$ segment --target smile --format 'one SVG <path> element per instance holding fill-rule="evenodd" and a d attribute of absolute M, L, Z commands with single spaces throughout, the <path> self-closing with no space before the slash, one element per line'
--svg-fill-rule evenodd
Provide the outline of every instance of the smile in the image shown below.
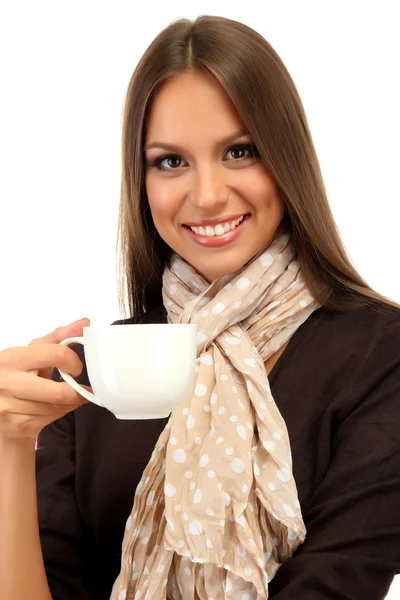
<path fill-rule="evenodd" d="M 194 242 L 199 246 L 211 248 L 218 248 L 229 244 L 239 239 L 244 232 L 250 218 L 250 214 L 245 214 L 238 218 L 237 220 L 223 224 L 219 224 L 214 227 L 209 226 L 201 227 L 183 226 L 184 233 Z"/>
<path fill-rule="evenodd" d="M 225 225 L 220 224 L 215 227 L 207 226 L 205 228 L 201 227 L 191 227 L 189 228 L 198 235 L 207 236 L 209 237 L 222 235 L 236 228 L 244 219 L 244 214 L 241 217 L 234 221 L 223 224 Z"/>

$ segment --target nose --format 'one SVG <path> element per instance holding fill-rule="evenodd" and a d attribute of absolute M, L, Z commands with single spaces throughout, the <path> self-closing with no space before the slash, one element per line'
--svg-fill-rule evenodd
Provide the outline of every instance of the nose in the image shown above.
<path fill-rule="evenodd" d="M 189 201 L 198 211 L 206 214 L 219 215 L 221 211 L 228 202 L 229 194 L 229 190 L 224 175 L 218 167 L 214 166 L 206 166 L 198 169 L 193 176 L 188 194 Z"/>

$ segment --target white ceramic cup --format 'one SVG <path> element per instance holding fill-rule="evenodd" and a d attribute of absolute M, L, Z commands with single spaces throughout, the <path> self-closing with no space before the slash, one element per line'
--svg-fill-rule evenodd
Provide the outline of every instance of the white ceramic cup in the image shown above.
<path fill-rule="evenodd" d="M 171 412 L 184 398 L 191 386 L 195 371 L 197 343 L 197 324 L 130 324 L 83 327 L 83 337 L 71 337 L 59 342 L 63 344 L 79 343 L 83 344 L 88 377 L 94 394 L 84 388 L 74 380 L 70 374 L 58 369 L 62 378 L 83 397 L 110 411 L 119 419 L 154 419 L 167 417 Z"/>

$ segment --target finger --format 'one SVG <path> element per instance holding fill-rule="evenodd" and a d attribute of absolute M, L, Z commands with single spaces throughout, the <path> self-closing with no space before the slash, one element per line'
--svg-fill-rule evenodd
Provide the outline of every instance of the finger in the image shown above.
<path fill-rule="evenodd" d="M 49 333 L 41 337 L 35 338 L 30 342 L 29 346 L 33 346 L 45 344 L 59 344 L 63 340 L 69 337 L 74 337 L 82 334 L 83 327 L 90 325 L 90 319 L 85 318 L 69 324 L 66 326 L 57 327 L 56 329 Z"/>
<path fill-rule="evenodd" d="M 81 373 L 83 369 L 83 364 L 76 352 L 67 346 L 56 344 L 45 344 L 41 345 L 24 347 L 14 347 L 3 350 L 0 354 L 0 366 L 12 367 L 24 371 L 39 371 L 43 369 L 56 367 L 69 373 L 74 377 L 78 377 Z M 33 374 L 37 375 L 37 372 Z"/>
<path fill-rule="evenodd" d="M 75 391 L 71 386 L 64 382 L 58 382 L 38 377 L 32 373 L 15 369 L 6 368 L 0 369 L 0 394 L 9 395 L 22 400 L 27 400 L 50 403 L 58 405 L 69 405 L 76 404 L 81 401 L 82 396 Z"/>
<path fill-rule="evenodd" d="M 23 400 L 10 396 L 0 396 L 0 419 L 10 420 L 17 415 L 23 415 L 31 417 L 50 417 L 54 420 L 60 416 L 77 408 L 87 402 L 85 399 L 73 404 L 69 404 L 59 405 L 52 403 L 27 400 Z"/>

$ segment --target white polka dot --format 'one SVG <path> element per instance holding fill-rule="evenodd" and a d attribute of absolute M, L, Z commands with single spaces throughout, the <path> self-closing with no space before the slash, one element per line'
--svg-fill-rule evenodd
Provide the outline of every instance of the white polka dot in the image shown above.
<path fill-rule="evenodd" d="M 248 539 L 249 544 L 253 547 L 257 546 L 256 545 L 253 539 L 251 538 Z"/>
<path fill-rule="evenodd" d="M 171 295 L 175 295 L 177 290 L 177 286 L 175 284 L 171 284 L 169 287 L 169 292 Z"/>
<path fill-rule="evenodd" d="M 191 574 L 191 569 L 189 567 L 185 567 L 184 569 L 184 573 L 188 576 L 192 575 Z"/>
<path fill-rule="evenodd" d="M 196 445 L 200 445 L 201 443 L 201 439 L 200 437 L 196 437 L 195 440 Z"/>
<path fill-rule="evenodd" d="M 213 359 L 211 355 L 209 354 L 205 354 L 200 357 L 200 362 L 205 365 L 209 366 L 213 365 Z"/>
<path fill-rule="evenodd" d="M 176 445 L 177 443 L 177 439 L 174 437 L 170 437 L 169 441 L 171 445 Z"/>
<path fill-rule="evenodd" d="M 242 488 L 242 492 L 245 493 L 247 493 L 248 489 L 248 486 L 245 484 L 243 484 Z"/>
<path fill-rule="evenodd" d="M 292 541 L 298 538 L 298 536 L 297 532 L 293 529 L 292 528 L 288 528 L 288 538 L 291 542 Z"/>
<path fill-rule="evenodd" d="M 228 282 L 224 287 L 223 289 L 224 289 L 228 290 L 232 288 L 232 283 Z"/>
<path fill-rule="evenodd" d="M 242 438 L 242 440 L 246 440 L 247 438 L 247 434 L 245 428 L 244 429 L 243 425 L 239 425 L 236 430 L 238 434 L 238 436 Z"/>
<path fill-rule="evenodd" d="M 278 478 L 283 482 L 287 482 L 289 481 L 291 477 L 290 473 L 287 469 L 283 468 L 282 467 L 277 473 Z"/>
<path fill-rule="evenodd" d="M 250 358 L 246 358 L 244 361 L 248 366 L 252 367 L 256 367 L 256 361 L 255 363 L 254 359 Z"/>
<path fill-rule="evenodd" d="M 285 504 L 283 504 L 283 509 L 284 511 L 289 517 L 294 518 L 295 516 L 295 514 L 289 505 Z"/>
<path fill-rule="evenodd" d="M 308 306 L 308 302 L 305 300 L 301 300 L 299 303 L 299 305 L 303 308 L 307 307 Z"/>
<path fill-rule="evenodd" d="M 274 432 L 273 435 L 274 439 L 278 441 L 280 440 L 282 436 L 281 435 L 279 432 Z"/>
<path fill-rule="evenodd" d="M 283 290 L 282 289 L 281 285 L 277 284 L 275 284 L 270 288 L 269 293 L 274 295 L 279 293 Z"/>
<path fill-rule="evenodd" d="M 189 413 L 189 409 L 186 407 L 182 409 L 182 413 L 185 415 L 188 415 Z"/>
<path fill-rule="evenodd" d="M 242 593 L 240 597 L 240 600 L 250 600 L 250 594 L 246 592 L 247 593 Z"/>
<path fill-rule="evenodd" d="M 220 380 L 224 381 L 228 380 L 228 376 L 224 374 L 223 373 L 220 377 Z"/>
<path fill-rule="evenodd" d="M 176 489 L 174 485 L 170 483 L 165 483 L 164 492 L 166 496 L 171 497 L 175 496 L 176 492 Z"/>
<path fill-rule="evenodd" d="M 204 467 L 208 464 L 209 460 L 209 456 L 207 454 L 203 454 L 200 458 L 200 459 L 199 463 L 201 467 Z"/>
<path fill-rule="evenodd" d="M 225 453 L 228 455 L 232 455 L 234 453 L 234 449 L 232 447 L 228 447 L 225 449 Z"/>
<path fill-rule="evenodd" d="M 212 313 L 217 315 L 222 313 L 225 309 L 226 307 L 224 303 L 218 302 L 212 309 Z"/>
<path fill-rule="evenodd" d="M 250 577 L 252 574 L 252 569 L 250 568 L 245 568 L 244 570 L 244 574 L 246 577 Z"/>
<path fill-rule="evenodd" d="M 186 424 L 186 428 L 188 429 L 192 429 L 195 425 L 195 420 L 193 416 L 192 415 L 188 415 L 187 421 Z"/>
<path fill-rule="evenodd" d="M 261 402 L 260 404 L 260 408 L 263 410 L 265 410 L 267 408 L 265 404 L 266 403 Z"/>
<path fill-rule="evenodd" d="M 216 443 L 217 444 L 219 444 L 223 442 L 224 440 L 225 439 L 221 436 L 217 438 Z"/>
<path fill-rule="evenodd" d="M 150 491 L 147 497 L 146 504 L 147 506 L 151 506 L 152 505 L 154 500 L 155 492 L 153 489 L 152 491 Z"/>
<path fill-rule="evenodd" d="M 203 309 L 200 314 L 201 316 L 205 317 L 209 316 L 209 311 L 207 309 Z"/>
<path fill-rule="evenodd" d="M 193 501 L 195 504 L 200 502 L 202 499 L 203 495 L 201 491 L 202 490 L 197 489 L 193 497 Z"/>
<path fill-rule="evenodd" d="M 204 333 L 199 331 L 197 334 L 197 345 L 199 345 L 203 343 L 206 339 L 206 337 Z"/>
<path fill-rule="evenodd" d="M 242 409 L 243 410 L 245 410 L 245 406 L 241 401 L 239 398 L 237 401 L 239 405 Z"/>
<path fill-rule="evenodd" d="M 243 473 L 245 469 L 245 465 L 243 460 L 240 458 L 237 457 L 232 460 L 231 465 L 232 470 L 236 473 Z"/>
<path fill-rule="evenodd" d="M 237 307 L 237 309 L 240 308 L 241 304 L 241 301 L 237 301 L 237 303 L 236 301 L 234 305 L 236 309 Z"/>
<path fill-rule="evenodd" d="M 192 490 L 196 487 L 196 483 L 195 482 L 191 482 L 189 488 L 191 490 Z"/>
<path fill-rule="evenodd" d="M 167 523 L 167 528 L 170 533 L 172 533 L 174 531 L 174 527 L 172 522 L 167 518 L 166 517 Z"/>
<path fill-rule="evenodd" d="M 224 505 L 226 507 L 228 507 L 231 503 L 231 498 L 229 494 L 225 492 L 223 493 Z"/>
<path fill-rule="evenodd" d="M 184 540 L 179 540 L 178 545 L 178 547 L 182 548 L 182 546 L 183 548 L 185 544 Z"/>
<path fill-rule="evenodd" d="M 274 484 L 270 483 L 269 482 L 268 486 L 271 491 L 275 491 L 276 490 L 276 486 Z"/>
<path fill-rule="evenodd" d="M 192 535 L 201 535 L 203 531 L 203 526 L 201 522 L 197 520 L 193 521 L 192 521 L 189 526 L 189 530 Z"/>
<path fill-rule="evenodd" d="M 183 518 L 186 522 L 188 519 L 189 518 L 187 513 L 185 513 L 187 512 L 183 513 Z"/>
<path fill-rule="evenodd" d="M 245 526 L 246 522 L 243 515 L 241 515 L 235 519 L 237 523 L 238 523 L 243 527 Z"/>
<path fill-rule="evenodd" d="M 298 500 L 299 499 L 295 499 L 293 503 L 296 508 L 300 508 L 300 504 Z"/>
<path fill-rule="evenodd" d="M 246 288 L 250 283 L 250 279 L 249 279 L 246 277 L 241 277 L 236 283 L 236 287 L 237 287 L 240 289 Z"/>
<path fill-rule="evenodd" d="M 252 381 L 246 380 L 246 384 L 248 392 L 254 391 L 253 390 L 253 386 L 251 382 Z"/>
<path fill-rule="evenodd" d="M 130 515 L 127 520 L 125 528 L 129 531 L 131 527 L 132 523 L 132 518 Z"/>
<path fill-rule="evenodd" d="M 137 580 L 139 578 L 140 574 L 138 571 L 133 573 L 131 578 L 133 579 L 131 580 Z"/>
<path fill-rule="evenodd" d="M 210 403 L 211 404 L 215 404 L 217 402 L 218 398 L 218 394 L 215 392 L 213 392 L 211 396 Z"/>
<path fill-rule="evenodd" d="M 214 511 L 211 507 L 207 507 L 206 509 L 206 513 L 207 515 L 212 517 L 213 515 L 214 517 Z"/>
<path fill-rule="evenodd" d="M 238 390 L 237 390 L 236 386 L 232 386 L 232 388 L 231 388 L 234 393 L 237 393 Z"/>
<path fill-rule="evenodd" d="M 178 449 L 174 451 L 172 455 L 174 461 L 178 463 L 184 463 L 186 460 L 186 455 L 183 449 Z"/>
<path fill-rule="evenodd" d="M 126 600 L 127 590 L 128 589 L 123 589 L 118 596 L 118 600 Z"/>
<path fill-rule="evenodd" d="M 229 337 L 229 336 L 225 338 L 225 342 L 230 345 L 239 345 L 240 343 L 240 339 L 236 337 Z"/>
<path fill-rule="evenodd" d="M 208 473 L 208 477 L 211 478 L 215 478 L 215 472 L 212 470 L 211 469 Z"/>
<path fill-rule="evenodd" d="M 273 258 L 271 254 L 267 252 L 264 252 L 259 258 L 259 259 L 261 263 L 264 267 L 268 267 L 272 264 L 274 259 Z"/>
<path fill-rule="evenodd" d="M 229 419 L 230 422 L 236 422 L 238 421 L 238 417 L 236 415 L 232 415 Z"/>
<path fill-rule="evenodd" d="M 198 383 L 196 386 L 195 391 L 195 395 L 199 397 L 204 396 L 207 392 L 207 386 L 203 384 Z"/>
<path fill-rule="evenodd" d="M 175 507 L 174 506 L 176 512 L 180 512 L 181 510 L 181 504 L 176 504 Z"/>
<path fill-rule="evenodd" d="M 159 564 L 156 570 L 158 571 L 156 572 L 162 573 L 164 570 L 165 566 L 163 564 Z"/>
<path fill-rule="evenodd" d="M 240 543 L 236 545 L 237 553 L 240 557 L 245 557 L 247 553 L 247 552 L 243 544 Z"/>
<path fill-rule="evenodd" d="M 208 539 L 206 539 L 206 546 L 209 548 L 213 548 L 211 541 Z"/>
<path fill-rule="evenodd" d="M 228 573 L 225 580 L 221 583 L 223 583 L 223 589 L 225 593 L 229 593 L 232 589 L 232 583 L 230 574 L 228 571 Z"/>
<path fill-rule="evenodd" d="M 268 451 L 271 451 L 275 449 L 275 442 L 269 440 L 267 441 L 263 441 L 262 444 L 264 448 Z"/>
<path fill-rule="evenodd" d="M 205 404 L 203 408 L 204 411 L 206 412 L 210 412 L 211 410 L 210 404 Z"/>
<path fill-rule="evenodd" d="M 224 414 L 225 410 L 225 408 L 224 407 L 220 407 L 218 410 L 218 414 L 220 415 Z"/>
<path fill-rule="evenodd" d="M 189 471 L 186 471 L 188 472 L 185 472 L 185 478 L 189 479 L 193 476 L 193 472 Z"/>

